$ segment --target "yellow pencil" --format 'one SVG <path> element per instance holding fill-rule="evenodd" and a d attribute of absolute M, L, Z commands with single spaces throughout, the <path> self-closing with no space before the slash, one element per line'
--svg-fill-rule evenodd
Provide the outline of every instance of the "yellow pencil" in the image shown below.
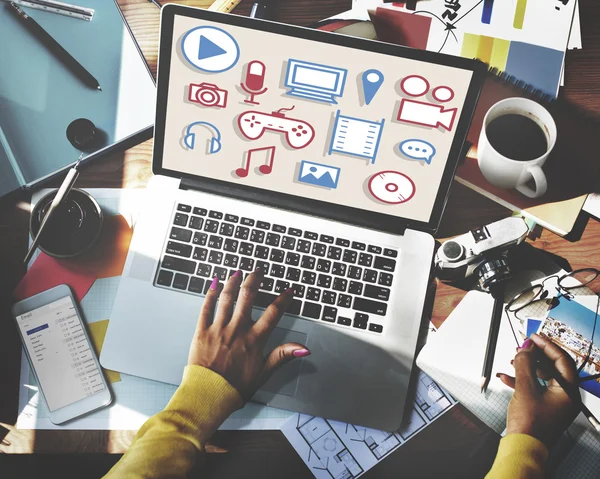
<path fill-rule="evenodd" d="M 242 0 L 217 0 L 207 9 L 211 11 L 216 11 L 226 13 L 230 13 Z"/>

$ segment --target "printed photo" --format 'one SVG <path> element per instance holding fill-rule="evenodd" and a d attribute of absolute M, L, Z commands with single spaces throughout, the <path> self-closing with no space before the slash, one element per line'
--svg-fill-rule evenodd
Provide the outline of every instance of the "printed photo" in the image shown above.
<path fill-rule="evenodd" d="M 584 378 L 600 374 L 600 327 L 596 327 L 594 332 L 594 324 L 596 320 L 596 312 L 589 309 L 574 301 L 563 297 L 555 308 L 551 309 L 546 320 L 539 333 L 548 338 L 564 349 L 575 361 L 578 368 L 586 361 L 580 373 L 580 377 Z M 600 378 L 581 382 L 580 387 L 600 398 Z M 593 344 L 590 352 L 590 342 L 593 338 Z"/>

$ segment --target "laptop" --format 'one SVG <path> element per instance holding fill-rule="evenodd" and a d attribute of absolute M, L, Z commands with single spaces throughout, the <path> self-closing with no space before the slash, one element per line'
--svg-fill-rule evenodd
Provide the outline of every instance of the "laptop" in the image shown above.
<path fill-rule="evenodd" d="M 306 345 L 313 353 L 280 369 L 252 399 L 276 407 L 391 431 L 401 426 L 434 253 L 433 234 L 438 226 L 481 87 L 485 66 L 479 62 L 307 29 L 169 4 L 162 9 L 153 169 L 143 209 L 137 221 L 101 355 L 101 364 L 108 369 L 172 384 L 179 384 L 203 298 L 214 275 L 224 281 L 240 268 L 246 275 L 260 267 L 265 274 L 252 316 L 256 319 L 277 296 L 290 286 L 295 292 L 294 302 L 273 333 L 265 352 L 289 340 Z"/>

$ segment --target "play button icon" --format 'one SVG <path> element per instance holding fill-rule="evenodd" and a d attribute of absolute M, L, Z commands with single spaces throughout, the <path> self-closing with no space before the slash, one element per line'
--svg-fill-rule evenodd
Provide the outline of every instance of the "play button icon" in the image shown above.
<path fill-rule="evenodd" d="M 225 54 L 228 52 L 223 49 L 206 37 L 201 35 L 200 40 L 198 59 L 202 60 Z"/>
<path fill-rule="evenodd" d="M 240 54 L 239 46 L 233 37 L 225 31 L 219 28 L 206 26 L 195 28 L 187 32 L 183 37 L 181 46 L 182 52 L 186 60 L 197 69 L 208 72 L 217 73 L 226 71 L 233 67 L 238 62 Z"/>

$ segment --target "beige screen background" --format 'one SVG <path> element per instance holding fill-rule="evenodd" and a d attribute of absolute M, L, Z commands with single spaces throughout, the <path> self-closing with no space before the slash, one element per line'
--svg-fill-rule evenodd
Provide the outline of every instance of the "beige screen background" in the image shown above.
<path fill-rule="evenodd" d="M 174 22 L 174 36 L 166 117 L 163 168 L 318 200 L 425 222 L 429 220 L 472 76 L 470 71 L 264 32 L 176 16 Z M 440 85 L 449 86 L 454 92 L 454 99 L 443 104 L 444 108 L 459 108 L 451 131 L 402 123 L 396 120 L 401 99 L 410 98 L 399 89 L 402 78 L 416 74 L 426 77 L 433 89 Z M 234 37 L 240 47 L 240 59 L 234 67 L 222 73 L 204 73 L 186 61 L 181 52 L 181 41 L 187 31 L 203 25 L 220 27 Z M 348 70 L 343 97 L 336 97 L 337 105 L 299 98 L 286 95 L 285 79 L 289 58 Z M 261 138 L 253 141 L 246 138 L 239 132 L 237 117 L 247 111 L 270 112 L 295 107 L 286 117 L 302 120 L 312 125 L 316 133 L 313 143 L 297 151 L 288 146 L 283 133 L 267 131 Z M 374 164 L 370 160 L 339 153 L 328 154 L 336 113 L 339 109 L 342 115 L 377 122 L 385 121 L 378 151 Z M 368 191 L 367 182 L 374 174 L 387 170 L 398 171 L 410 177 L 416 186 L 416 192 L 410 200 L 400 204 L 386 204 L 375 199 Z M 302 160 L 341 168 L 337 189 L 330 189 L 297 182 Z M 260 104 L 256 106 L 243 102 L 249 96 L 239 87 L 245 77 L 247 63 L 260 59 L 266 66 L 265 94 L 255 97 Z M 210 83 L 229 92 L 226 108 L 207 107 L 188 101 L 189 84 Z M 399 150 L 399 142 L 414 138 L 424 140 L 434 145 L 437 151 L 430 164 L 404 157 Z M 213 135 L 210 129 L 194 126 L 196 144 L 193 150 L 184 148 L 183 139 L 187 126 L 196 121 L 206 121 L 215 125 L 222 134 L 222 150 L 214 155 L 208 154 L 208 144 Z M 266 154 L 255 154 L 248 177 L 239 178 L 234 171 L 243 166 L 249 149 L 276 146 L 272 174 L 264 175 L 258 172 L 258 167 L 265 162 Z M 368 69 L 378 69 L 386 78 L 371 103 L 367 106 L 363 101 L 362 74 Z M 417 99 L 438 105 L 430 93 Z"/>

